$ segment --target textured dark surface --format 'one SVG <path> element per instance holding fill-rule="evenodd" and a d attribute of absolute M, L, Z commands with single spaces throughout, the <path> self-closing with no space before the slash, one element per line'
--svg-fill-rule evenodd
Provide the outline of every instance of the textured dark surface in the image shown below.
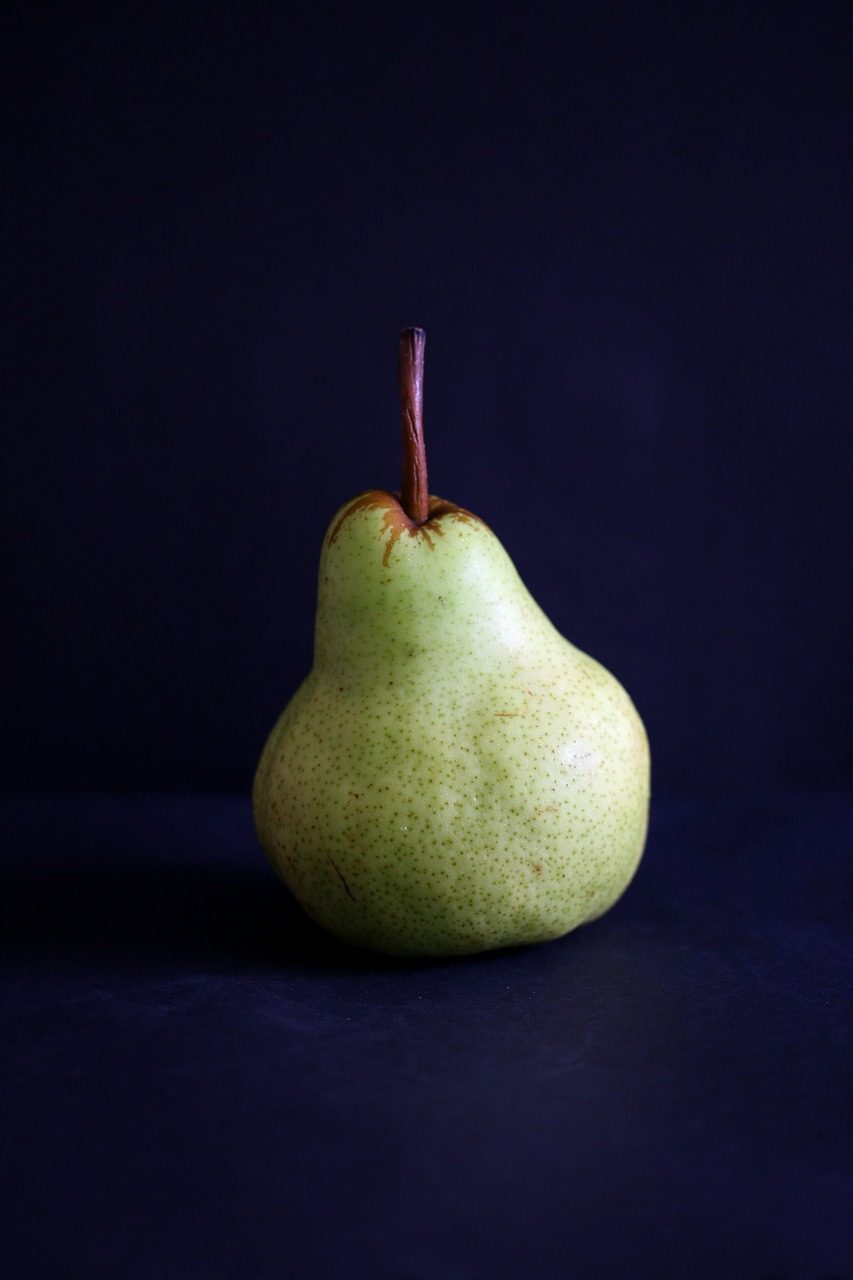
<path fill-rule="evenodd" d="M 3 809 L 3 1164 L 6 1182 L 1 1268 L 8 1277 L 62 1277 L 347 1280 L 566 1280 L 680 1280 L 685 1277 L 809 1280 L 853 1274 L 851 959 L 853 796 L 830 791 L 656 803 L 648 854 L 628 895 L 606 918 L 553 945 L 456 962 L 405 965 L 372 958 L 330 943 L 301 916 L 255 846 L 247 802 L 228 798 L 19 802 Z"/>

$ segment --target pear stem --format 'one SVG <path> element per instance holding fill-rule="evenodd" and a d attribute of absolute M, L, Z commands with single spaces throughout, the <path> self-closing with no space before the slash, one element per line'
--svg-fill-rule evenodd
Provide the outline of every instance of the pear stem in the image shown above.
<path fill-rule="evenodd" d="M 402 482 L 401 503 L 409 519 L 416 525 L 425 524 L 429 513 L 428 479 L 423 431 L 422 411 L 425 334 L 421 328 L 405 328 L 401 334 L 398 353 L 398 376 L 401 412 L 402 450 Z"/>

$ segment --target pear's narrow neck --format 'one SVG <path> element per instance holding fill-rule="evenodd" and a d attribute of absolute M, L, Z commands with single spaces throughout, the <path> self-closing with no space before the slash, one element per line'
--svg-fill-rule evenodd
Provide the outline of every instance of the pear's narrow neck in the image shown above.
<path fill-rule="evenodd" d="M 319 574 L 315 666 L 338 670 L 353 664 L 370 670 L 373 683 L 391 677 L 392 670 L 431 671 L 446 664 L 513 660 L 537 635 L 540 645 L 552 629 L 531 598 L 501 544 L 483 524 L 459 509 L 434 501 L 434 511 L 447 510 L 419 527 L 413 527 L 392 495 L 376 491 L 363 495 L 334 519 L 324 545 Z"/>

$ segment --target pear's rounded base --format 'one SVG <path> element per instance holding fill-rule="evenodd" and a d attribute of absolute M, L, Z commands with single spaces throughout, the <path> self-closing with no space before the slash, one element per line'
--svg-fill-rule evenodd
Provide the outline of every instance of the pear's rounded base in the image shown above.
<path fill-rule="evenodd" d="M 358 950 L 402 960 L 430 960 L 460 958 L 489 952 L 517 950 L 560 939 L 607 913 L 623 894 L 639 864 L 639 853 L 624 876 L 584 909 L 569 896 L 558 913 L 545 898 L 538 912 L 528 907 L 521 913 L 510 897 L 505 903 L 493 901 L 466 911 L 462 898 L 454 899 L 449 888 L 446 894 L 437 893 L 432 901 L 407 902 L 404 895 L 382 913 L 368 900 L 362 906 L 338 867 L 332 863 L 332 872 L 339 882 L 343 901 L 314 900 L 304 892 L 304 878 L 293 875 L 293 865 L 287 866 L 275 853 L 265 848 L 270 863 L 308 917 L 327 934 Z"/>

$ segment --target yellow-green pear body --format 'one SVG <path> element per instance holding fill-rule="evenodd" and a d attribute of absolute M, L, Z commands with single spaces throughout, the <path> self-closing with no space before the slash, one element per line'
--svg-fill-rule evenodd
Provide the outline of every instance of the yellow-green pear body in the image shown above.
<path fill-rule="evenodd" d="M 650 790 L 649 748 L 642 721 L 617 679 L 561 636 L 528 593 L 502 545 L 488 527 L 471 514 L 433 497 L 427 524 L 414 526 L 392 494 L 373 490 L 343 507 L 333 520 L 321 551 L 314 667 L 287 707 L 267 741 L 255 778 L 253 801 L 259 839 L 272 863 L 310 916 L 335 935 L 360 946 L 401 956 L 462 954 L 553 939 L 602 914 L 617 900 L 633 876 L 645 844 Z"/>

